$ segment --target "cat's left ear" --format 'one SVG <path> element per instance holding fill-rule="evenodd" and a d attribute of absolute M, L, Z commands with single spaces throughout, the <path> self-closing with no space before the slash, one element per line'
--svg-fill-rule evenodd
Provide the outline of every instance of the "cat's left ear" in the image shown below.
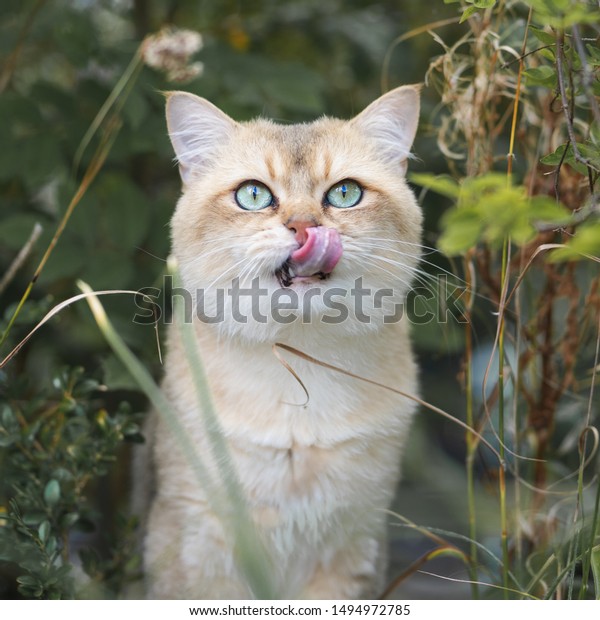
<path fill-rule="evenodd" d="M 235 130 L 237 123 L 227 115 L 207 100 L 187 92 L 176 91 L 167 93 L 166 113 L 169 135 L 179 164 L 180 174 L 184 185 L 188 185 L 194 176 L 201 175 L 209 165 L 216 150 L 227 142 Z"/>
<path fill-rule="evenodd" d="M 410 151 L 416 132 L 418 123 L 420 106 L 420 85 L 407 85 L 395 89 L 385 94 L 373 102 L 351 121 L 355 125 L 378 143 L 381 153 L 385 159 L 398 165 L 402 174 L 406 174 L 407 164 L 407 159 L 411 157 Z"/>

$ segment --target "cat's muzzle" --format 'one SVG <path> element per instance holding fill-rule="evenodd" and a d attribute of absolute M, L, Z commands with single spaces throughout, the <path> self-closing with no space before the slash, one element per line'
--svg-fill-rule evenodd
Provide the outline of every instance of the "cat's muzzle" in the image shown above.
<path fill-rule="evenodd" d="M 295 278 L 304 278 L 317 277 L 322 280 L 328 277 L 341 258 L 343 251 L 340 235 L 336 229 L 322 226 L 306 227 L 306 237 L 303 243 L 295 250 L 291 254 L 284 264 L 277 270 L 276 275 L 281 286 L 288 287 L 292 284 Z"/>

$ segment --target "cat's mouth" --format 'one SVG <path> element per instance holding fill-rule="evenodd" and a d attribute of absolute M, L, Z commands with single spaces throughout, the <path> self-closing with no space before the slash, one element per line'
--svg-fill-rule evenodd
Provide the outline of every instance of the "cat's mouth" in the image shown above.
<path fill-rule="evenodd" d="M 329 277 L 342 255 L 343 251 L 340 235 L 336 229 L 322 226 L 305 228 L 305 237 L 297 249 L 292 252 L 288 258 L 276 272 L 276 276 L 281 286 L 286 288 L 298 281 L 322 280 Z"/>
<path fill-rule="evenodd" d="M 282 288 L 288 288 L 296 283 L 303 282 L 308 282 L 320 280 L 324 280 L 330 277 L 330 273 L 325 273 L 321 271 L 308 275 L 302 275 L 296 274 L 289 258 L 282 266 L 275 271 L 275 277 L 277 278 L 278 282 Z"/>

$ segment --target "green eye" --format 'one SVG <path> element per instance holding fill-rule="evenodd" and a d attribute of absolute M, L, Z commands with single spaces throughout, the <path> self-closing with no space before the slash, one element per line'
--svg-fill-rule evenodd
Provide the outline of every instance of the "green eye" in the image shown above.
<path fill-rule="evenodd" d="M 346 208 L 353 207 L 359 203 L 362 197 L 362 189 L 358 183 L 352 180 L 345 180 L 336 184 L 329 189 L 326 195 L 327 202 L 332 206 L 338 208 Z"/>
<path fill-rule="evenodd" d="M 235 198 L 238 204 L 242 209 L 254 211 L 263 209 L 273 204 L 273 197 L 269 189 L 263 184 L 257 181 L 248 181 L 241 184 L 235 193 Z"/>

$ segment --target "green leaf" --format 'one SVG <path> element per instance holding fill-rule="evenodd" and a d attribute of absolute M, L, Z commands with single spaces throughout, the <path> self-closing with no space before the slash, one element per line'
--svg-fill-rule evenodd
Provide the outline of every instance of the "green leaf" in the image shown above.
<path fill-rule="evenodd" d="M 76 276 L 81 272 L 86 254 L 80 243 L 66 235 L 62 237 L 62 242 L 56 245 L 40 277 L 41 281 L 48 283 L 65 278 L 70 278 Z M 69 242 L 65 242 L 68 238 Z"/>
<path fill-rule="evenodd" d="M 38 536 L 41 542 L 45 543 L 48 538 L 50 531 L 50 525 L 49 521 L 45 521 L 40 524 L 40 525 L 38 529 Z"/>
<path fill-rule="evenodd" d="M 444 231 L 438 242 L 440 249 L 445 253 L 450 256 L 461 254 L 473 247 L 481 240 L 481 235 L 484 225 L 478 214 L 468 214 L 469 217 L 458 218 L 458 217 L 446 218 L 446 223 Z M 457 214 L 459 211 L 453 211 L 452 215 Z"/>
<path fill-rule="evenodd" d="M 57 550 L 58 545 L 56 537 L 52 536 L 50 537 L 49 537 L 46 543 L 45 548 L 46 553 L 50 556 Z"/>
<path fill-rule="evenodd" d="M 588 160 L 589 164 L 598 171 L 600 171 L 600 148 L 596 145 L 589 141 L 584 143 L 578 143 L 577 145 L 580 153 L 584 158 Z"/>
<path fill-rule="evenodd" d="M 473 3 L 475 7 L 482 9 L 492 8 L 496 3 L 496 0 L 472 0 Z"/>
<path fill-rule="evenodd" d="M 52 478 L 46 485 L 44 491 L 44 500 L 48 506 L 52 506 L 56 504 L 59 500 L 61 495 L 60 485 L 58 481 Z"/>
<path fill-rule="evenodd" d="M 445 176 L 438 176 L 426 173 L 414 173 L 409 175 L 409 180 L 423 187 L 434 191 L 450 198 L 458 198 L 460 187 L 451 177 Z"/>
<path fill-rule="evenodd" d="M 545 86 L 551 88 L 557 87 L 557 76 L 554 67 L 545 65 L 540 67 L 529 69 L 523 73 L 527 80 L 527 84 L 533 86 Z"/>
<path fill-rule="evenodd" d="M 569 144 L 565 154 L 566 143 L 561 145 L 552 153 L 541 158 L 541 163 L 552 166 L 558 166 L 562 161 L 570 166 L 582 174 L 587 174 L 587 167 L 582 163 L 575 159 L 573 148 L 571 144 Z M 583 143 L 577 143 L 577 147 L 581 156 L 588 160 L 590 166 L 600 171 L 600 150 L 597 145 L 590 141 Z"/>
<path fill-rule="evenodd" d="M 595 596 L 596 600 L 600 600 L 600 545 L 597 545 L 591 549 L 591 566 L 593 575 L 595 592 Z"/>
<path fill-rule="evenodd" d="M 563 226 L 568 224 L 572 219 L 572 214 L 561 205 L 551 198 L 546 196 L 535 196 L 530 199 L 529 212 L 531 218 L 537 222 L 547 224 L 553 224 L 557 226 Z"/>
<path fill-rule="evenodd" d="M 594 121 L 590 127 L 590 140 L 591 144 L 597 147 L 600 147 L 600 121 Z"/>
<path fill-rule="evenodd" d="M 111 288 L 115 289 L 129 287 L 133 278 L 134 268 L 128 255 L 119 248 L 100 248 L 93 253 L 94 257 L 94 262 L 89 263 L 83 273 L 83 276 L 93 285 L 96 290 L 107 289 Z"/>
<path fill-rule="evenodd" d="M 556 56 L 555 52 L 553 48 L 544 48 L 546 49 L 542 49 L 538 50 L 537 54 L 550 62 L 554 64 L 556 60 Z"/>
<path fill-rule="evenodd" d="M 565 150 L 567 143 L 559 145 L 554 152 L 544 156 L 540 160 L 540 162 L 546 165 L 557 166 L 566 159 Z"/>
<path fill-rule="evenodd" d="M 17 425 L 17 420 L 14 414 L 9 406 L 4 403 L 2 407 L 2 412 L 1 419 L 2 425 L 5 429 L 9 429 Z"/>
<path fill-rule="evenodd" d="M 596 3 L 576 2 L 569 0 L 527 0 L 527 3 L 534 9 L 537 21 L 548 25 L 554 28 L 565 29 L 575 24 L 597 23 L 598 19 L 598 9 Z"/>
<path fill-rule="evenodd" d="M 21 585 L 30 587 L 37 586 L 38 582 L 38 579 L 32 576 L 28 575 L 24 575 L 17 577 L 16 581 Z"/>
<path fill-rule="evenodd" d="M 464 22 L 470 17 L 474 14 L 478 12 L 479 9 L 475 6 L 466 7 L 461 16 L 459 24 Z"/>
<path fill-rule="evenodd" d="M 555 35 L 544 30 L 530 25 L 529 28 L 530 31 L 538 40 L 545 45 L 552 45 L 556 43 Z"/>
<path fill-rule="evenodd" d="M 579 227 L 574 235 L 565 247 L 557 249 L 549 255 L 549 262 L 559 262 L 565 260 L 580 260 L 585 259 L 585 255 L 591 256 L 600 257 L 600 219 L 592 222 L 586 222 Z"/>
<path fill-rule="evenodd" d="M 588 60 L 588 64 L 595 66 L 600 66 L 600 48 L 594 46 L 587 42 L 586 47 L 589 54 Z"/>

